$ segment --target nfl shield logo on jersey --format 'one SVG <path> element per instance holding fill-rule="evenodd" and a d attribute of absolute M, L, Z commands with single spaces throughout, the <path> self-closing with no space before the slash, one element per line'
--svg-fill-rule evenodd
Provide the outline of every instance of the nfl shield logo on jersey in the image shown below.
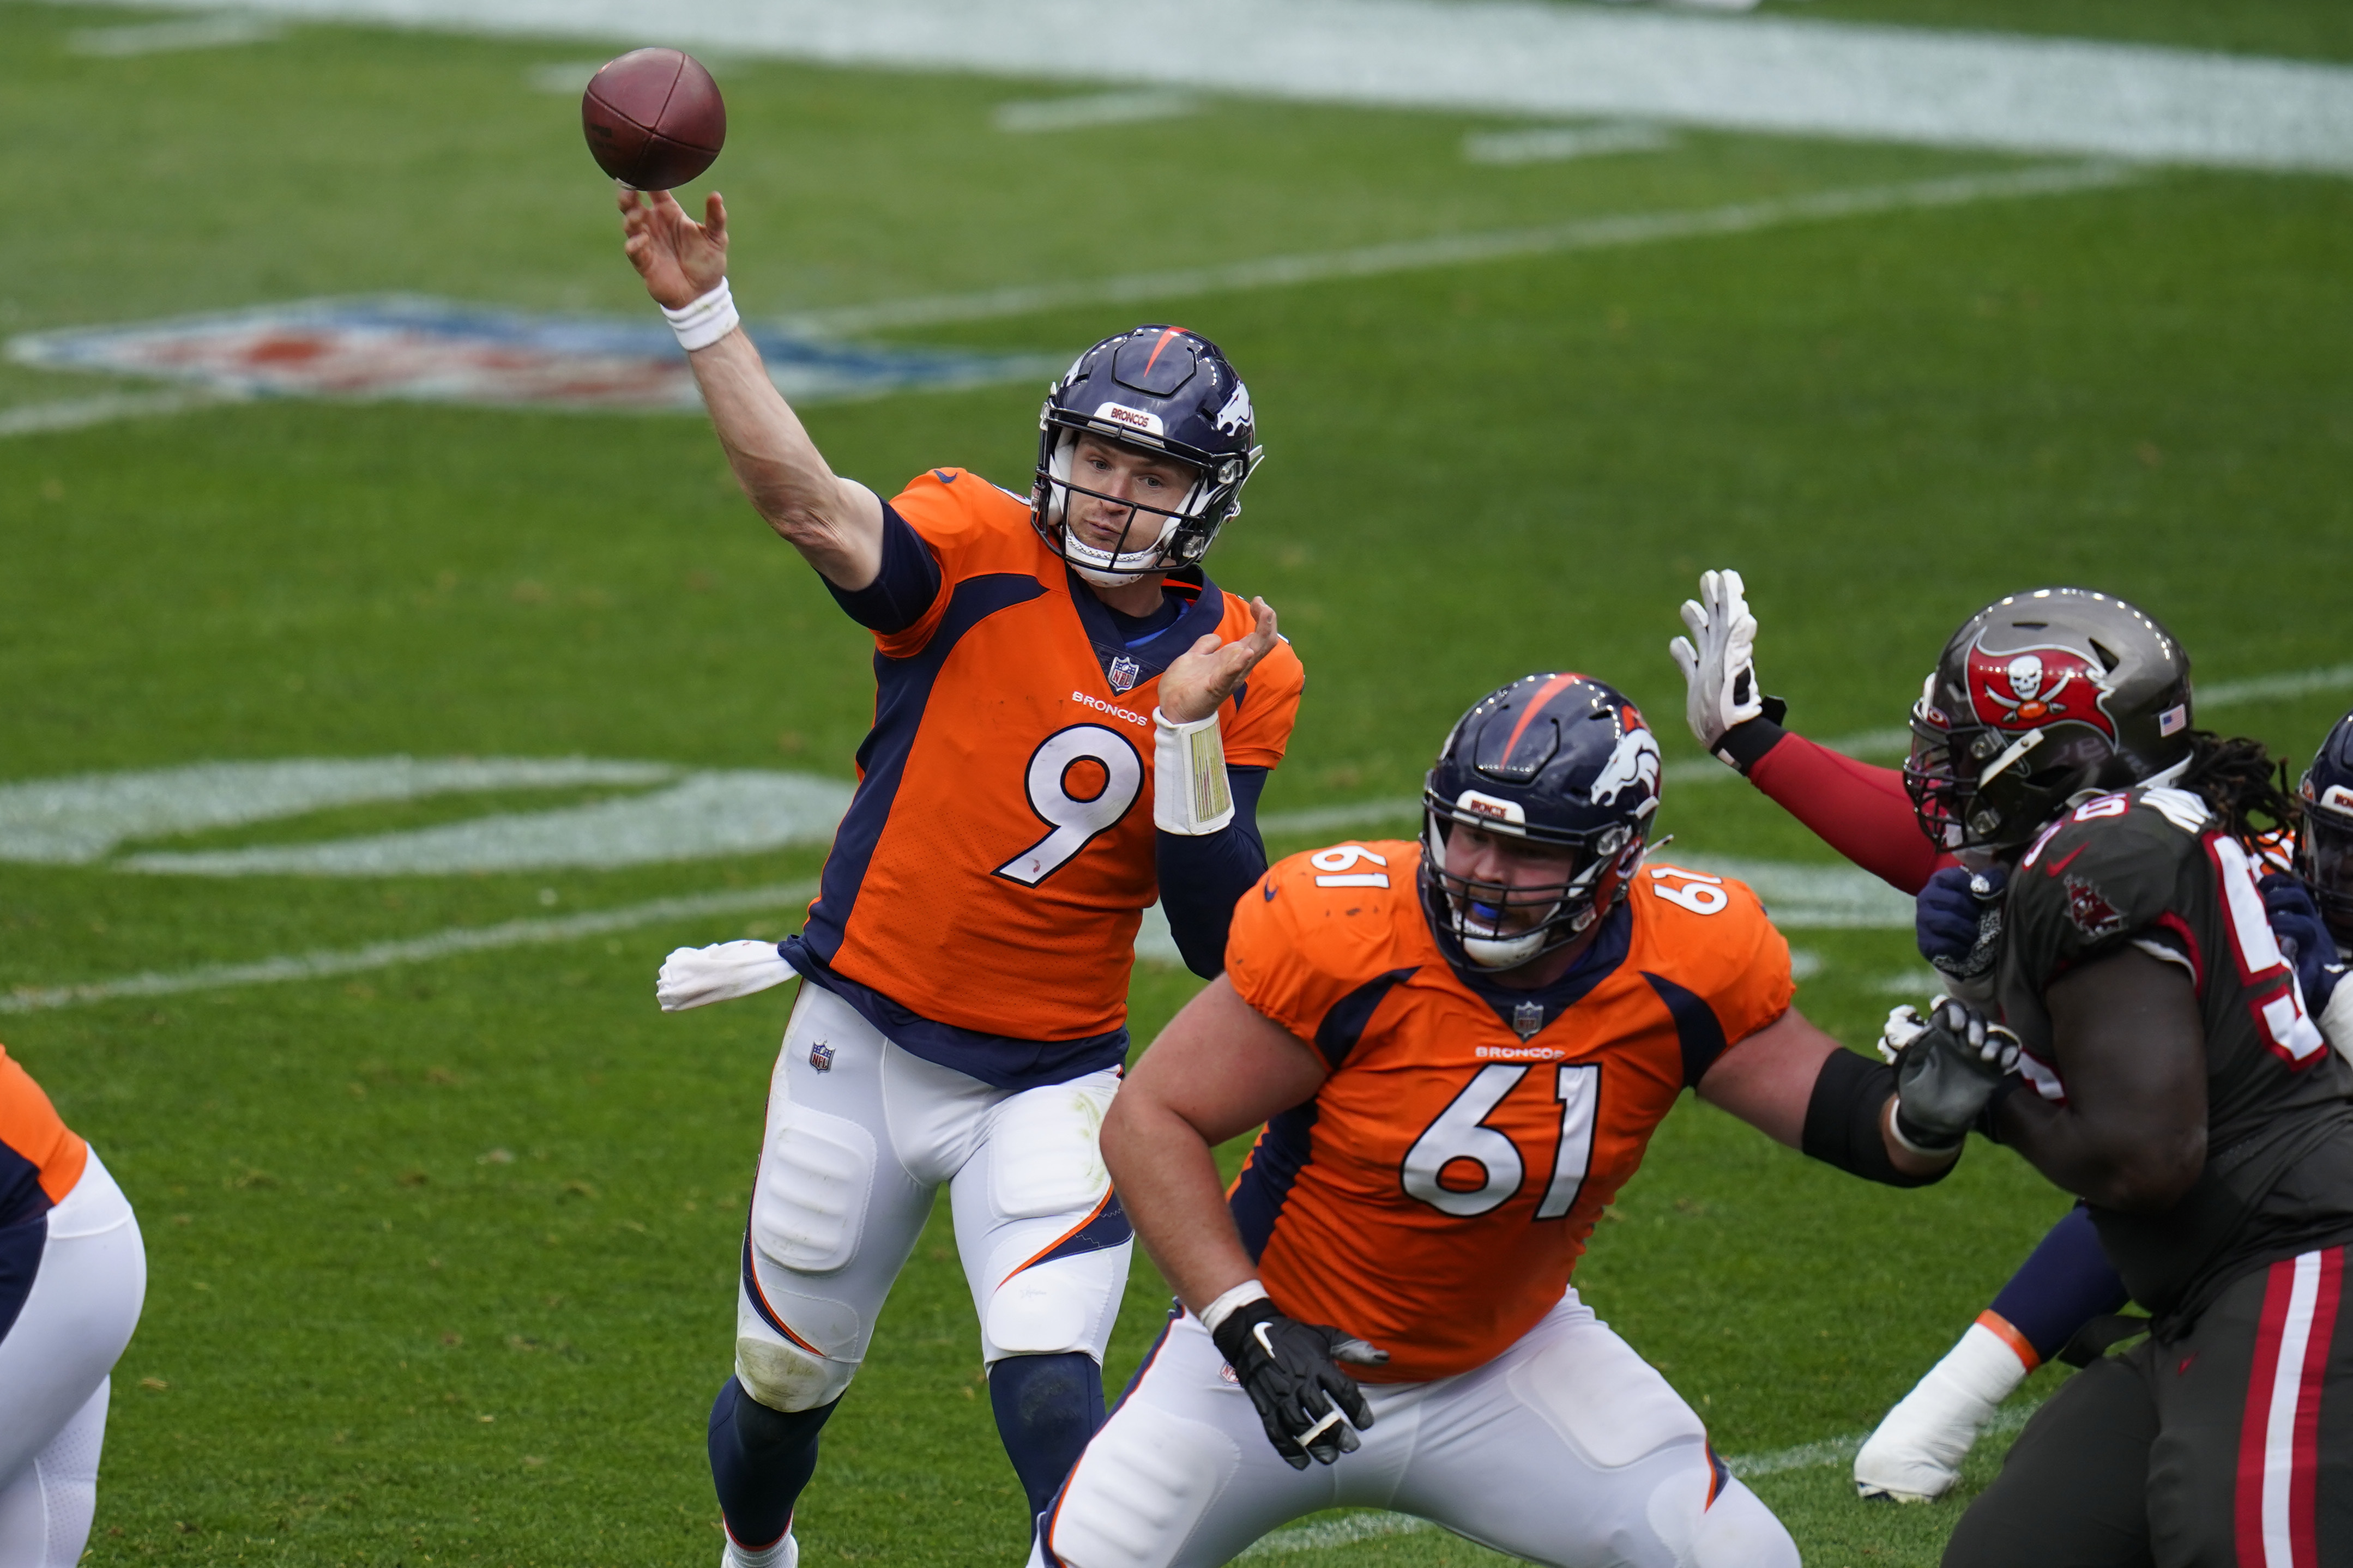
<path fill-rule="evenodd" d="M 1114 658 L 1108 668 L 1107 675 L 1110 687 L 1115 694 L 1124 694 L 1134 686 L 1141 673 L 1140 662 L 1132 658 L 1123 655 Z"/>
<path fill-rule="evenodd" d="M 809 1061 L 814 1069 L 819 1072 L 829 1072 L 835 1055 L 835 1048 L 822 1039 L 812 1043 L 809 1051 Z"/>
<path fill-rule="evenodd" d="M 1529 1039 L 1542 1029 L 1545 1024 L 1545 1006 L 1541 1002 L 1525 1001 L 1515 1006 L 1512 1021 L 1514 1031 L 1524 1040 Z"/>

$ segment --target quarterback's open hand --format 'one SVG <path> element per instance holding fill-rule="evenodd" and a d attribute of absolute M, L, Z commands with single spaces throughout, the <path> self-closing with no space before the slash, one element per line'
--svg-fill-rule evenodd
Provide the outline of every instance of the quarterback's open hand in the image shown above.
<path fill-rule="evenodd" d="M 1293 1469 L 1305 1469 L 1311 1458 L 1326 1465 L 1361 1447 L 1357 1432 L 1373 1425 L 1373 1415 L 1359 1387 L 1336 1363 L 1376 1365 L 1388 1362 L 1388 1353 L 1331 1327 L 1300 1323 L 1282 1315 L 1270 1300 L 1261 1299 L 1237 1308 L 1213 1331 L 1212 1339 L 1256 1408 L 1273 1447 Z"/>
<path fill-rule="evenodd" d="M 1757 624 L 1746 603 L 1744 584 L 1737 571 L 1725 570 L 1703 573 L 1698 600 L 1685 600 L 1680 613 L 1691 637 L 1672 638 L 1668 649 L 1687 681 L 1687 722 L 1695 738 L 1713 754 L 1726 731 L 1763 714 L 1763 701 L 1753 663 Z"/>
<path fill-rule="evenodd" d="M 1897 1080 L 1895 1128 L 1898 1138 L 1919 1153 L 1936 1154 L 1955 1149 L 2016 1068 L 2021 1047 L 2017 1036 L 1958 1002 L 1938 997 L 1924 1020 L 1905 1007 L 1890 1014 L 1885 1039 L 1903 1041 L 1894 1056 Z"/>
<path fill-rule="evenodd" d="M 1172 722 L 1187 723 L 1209 717 L 1242 684 L 1255 666 L 1274 648 L 1278 639 L 1276 613 L 1261 597 L 1250 601 L 1256 622 L 1251 631 L 1232 642 L 1222 642 L 1214 634 L 1204 636 L 1167 668 L 1159 679 L 1158 707 Z"/>
<path fill-rule="evenodd" d="M 624 252 L 645 281 L 649 295 L 663 307 L 679 310 L 718 286 L 726 275 L 726 219 L 723 198 L 716 191 L 707 195 L 704 222 L 696 224 L 669 192 L 638 193 L 623 187 L 618 193 L 618 205 L 624 216 Z"/>

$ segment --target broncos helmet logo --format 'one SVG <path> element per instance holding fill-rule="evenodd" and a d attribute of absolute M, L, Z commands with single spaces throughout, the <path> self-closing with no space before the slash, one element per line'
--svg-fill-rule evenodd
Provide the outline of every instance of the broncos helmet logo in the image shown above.
<path fill-rule="evenodd" d="M 1253 423 L 1253 409 L 1246 385 L 1238 380 L 1233 392 L 1213 417 L 1213 425 L 1221 433 L 1236 436 L 1251 427 Z"/>
<path fill-rule="evenodd" d="M 1653 805 L 1657 797 L 1662 759 L 1655 739 L 1646 728 L 1629 727 L 1620 737 L 1609 760 L 1590 788 L 1588 797 L 1595 806 L 1616 807 L 1620 797 L 1627 789 L 1638 789 Z"/>

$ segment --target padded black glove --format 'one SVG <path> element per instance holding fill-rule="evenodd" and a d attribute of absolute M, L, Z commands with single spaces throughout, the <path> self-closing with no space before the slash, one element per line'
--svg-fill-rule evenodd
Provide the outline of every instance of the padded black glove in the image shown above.
<path fill-rule="evenodd" d="M 1253 1403 L 1273 1447 L 1293 1469 L 1305 1469 L 1310 1458 L 1327 1465 L 1361 1446 L 1356 1430 L 1372 1426 L 1373 1415 L 1358 1385 L 1335 1363 L 1382 1364 L 1389 1354 L 1332 1327 L 1300 1323 L 1282 1314 L 1271 1300 L 1261 1299 L 1234 1309 L 1212 1332 L 1213 1341 Z"/>
<path fill-rule="evenodd" d="M 2016 1068 L 2021 1047 L 2017 1036 L 1958 1002 L 1939 997 L 1919 1026 L 1894 1054 L 1897 1085 L 1896 1133 L 1902 1141 L 1924 1154 L 1956 1149 Z M 1897 1015 L 1891 1016 L 1888 1037 L 1896 1037 Z"/>

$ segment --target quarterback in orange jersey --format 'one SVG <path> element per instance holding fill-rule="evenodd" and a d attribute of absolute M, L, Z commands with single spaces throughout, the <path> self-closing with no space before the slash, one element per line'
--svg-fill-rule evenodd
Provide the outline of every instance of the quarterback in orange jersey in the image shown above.
<path fill-rule="evenodd" d="M 1581 1305 L 1569 1276 L 1597 1218 L 1636 1169 L 1653 1130 L 1685 1088 L 1807 1152 L 1898 1186 L 1937 1180 L 1955 1153 L 1922 1154 L 1899 1136 L 1892 1069 L 1845 1051 L 1794 1010 L 1787 946 L 1745 885 L 1644 858 L 1661 781 L 1657 743 L 1633 706 L 1602 682 L 1561 673 L 1526 678 L 1482 700 L 1451 734 L 1426 784 L 1424 842 L 1350 843 L 1283 860 L 1241 900 L 1226 971 L 1171 1022 L 1113 1107 L 1102 1144 L 1137 1230 L 1180 1296 L 1170 1326 L 1046 1516 L 1032 1568 L 1201 1568 L 1228 1561 L 1272 1527 L 1324 1507 L 1369 1506 L 1417 1514 L 1498 1550 L 1541 1563 L 1640 1568 L 1780 1568 L 1799 1562 L 1788 1532 L 1714 1455 L 1700 1419 L 1653 1369 Z M 1265 1127 L 1231 1191 L 1220 1194 L 1210 1149 L 1262 1120 Z"/>
<path fill-rule="evenodd" d="M 1206 976 L 1221 968 L 1231 910 L 1266 867 L 1254 817 L 1261 787 L 1286 748 L 1304 677 L 1266 604 L 1227 595 L 1198 567 L 1261 455 L 1249 392 L 1215 344 L 1176 326 L 1139 327 L 1091 347 L 1050 390 L 1027 498 L 951 467 L 923 472 L 891 500 L 833 473 L 771 381 L 728 300 L 724 208 L 714 194 L 697 225 L 666 195 L 623 194 L 626 251 L 678 331 L 728 460 L 748 498 L 875 640 L 876 705 L 852 803 L 836 835 L 805 931 L 783 943 L 734 942 L 673 952 L 657 990 L 665 1008 L 694 1005 L 803 978 L 776 1070 L 742 1258 L 734 1371 L 713 1405 L 708 1442 L 733 1568 L 788 1568 L 797 1559 L 791 1513 L 815 1467 L 818 1432 L 862 1362 L 876 1317 L 943 1184 L 948 1187 L 1001 1436 L 1037 1515 L 1103 1416 L 1100 1367 L 1132 1256 L 1132 1232 L 1101 1159 L 1096 1135 L 1128 1051 L 1124 1003 L 1141 915 L 1157 898 L 1186 962 Z"/>
<path fill-rule="evenodd" d="M 94 1152 L 62 1122 L 51 1102 L 21 1066 L 0 1048 L 0 1563 L 11 1568 L 72 1568 L 80 1559 L 91 1525 L 113 1366 L 131 1338 L 143 1302 L 146 1267 L 140 1234 L 127 1200 Z"/>

